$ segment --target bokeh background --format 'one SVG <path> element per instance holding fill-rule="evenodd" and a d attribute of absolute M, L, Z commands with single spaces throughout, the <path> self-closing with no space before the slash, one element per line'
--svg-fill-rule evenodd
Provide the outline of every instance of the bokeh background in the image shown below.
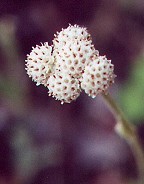
<path fill-rule="evenodd" d="M 109 91 L 120 105 L 129 118 L 138 128 L 140 139 L 143 145 L 144 139 L 144 77 L 144 0 L 40 0 L 26 0 L 22 1 L 16 0 L 0 0 L 0 184 L 106 184 L 126 184 L 128 179 L 133 179 L 137 177 L 137 171 L 135 161 L 132 153 L 127 143 L 114 132 L 115 121 L 100 95 L 93 100 L 83 93 L 76 101 L 69 104 L 62 105 L 47 95 L 47 89 L 42 86 L 37 87 L 26 74 L 25 67 L 25 63 L 26 55 L 30 53 L 32 47 L 41 42 L 47 42 L 52 43 L 53 35 L 70 24 L 77 24 L 81 26 L 86 26 L 92 36 L 95 47 L 99 50 L 101 55 L 106 55 L 109 60 L 110 58 L 115 66 L 115 72 L 117 76 L 115 83 Z"/>

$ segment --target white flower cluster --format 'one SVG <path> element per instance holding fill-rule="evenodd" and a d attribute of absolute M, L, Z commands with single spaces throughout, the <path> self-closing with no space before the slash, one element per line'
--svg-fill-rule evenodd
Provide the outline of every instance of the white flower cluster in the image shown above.
<path fill-rule="evenodd" d="M 62 104 L 65 103 L 69 103 L 77 99 L 83 89 L 90 97 L 94 98 L 98 93 L 106 92 L 108 88 L 114 81 L 115 76 L 114 73 L 114 67 L 110 60 L 109 60 L 104 56 L 99 56 L 99 52 L 94 48 L 91 37 L 86 28 L 75 25 L 69 25 L 68 28 L 64 29 L 63 30 L 54 35 L 53 46 L 49 46 L 47 42 L 43 44 L 32 49 L 31 53 L 27 56 L 26 65 L 27 74 L 35 81 L 37 85 L 41 84 L 47 87 L 48 89 L 49 96 L 51 96 L 58 100 L 60 100 Z"/>

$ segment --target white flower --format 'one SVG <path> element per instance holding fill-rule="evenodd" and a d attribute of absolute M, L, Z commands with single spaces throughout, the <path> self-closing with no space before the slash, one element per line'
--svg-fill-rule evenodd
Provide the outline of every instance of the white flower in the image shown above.
<path fill-rule="evenodd" d="M 73 25 L 69 25 L 66 29 L 62 29 L 60 32 L 56 32 L 58 33 L 54 35 L 55 37 L 53 41 L 53 46 L 54 44 L 55 49 L 58 48 L 62 47 L 63 46 L 70 40 L 77 41 L 77 40 L 81 41 L 82 40 L 86 40 L 90 42 L 91 44 L 92 42 L 91 37 L 86 28 L 85 27 L 81 27 L 77 25 L 71 26 Z"/>
<path fill-rule="evenodd" d="M 44 85 L 45 85 L 48 78 L 53 71 L 54 69 L 54 59 L 52 55 L 52 47 L 47 44 L 49 43 L 46 42 L 40 46 L 36 45 L 36 48 L 32 47 L 32 50 L 30 54 L 28 56 L 27 54 L 26 66 L 27 74 L 31 77 L 33 81 L 35 81 L 37 85 L 43 84 Z"/>
<path fill-rule="evenodd" d="M 66 45 L 61 48 L 58 49 L 58 51 L 54 50 L 54 55 L 56 62 L 56 69 L 60 70 L 61 72 L 65 72 L 69 74 L 74 77 L 79 78 L 80 78 L 84 70 L 85 66 L 87 66 L 92 60 L 92 58 L 97 56 L 97 52 L 95 51 L 94 46 L 90 44 L 90 45 L 85 42 L 81 41 L 76 43 L 75 42 L 71 42 L 69 41 Z"/>
<path fill-rule="evenodd" d="M 70 25 L 68 28 L 64 29 L 62 29 L 62 31 L 56 35 L 56 37 L 53 42 L 54 46 L 54 52 L 53 52 L 56 62 L 56 67 L 59 71 L 64 72 L 66 72 L 72 76 L 78 78 L 80 78 L 83 72 L 86 65 L 91 62 L 92 58 L 97 56 L 100 53 L 96 50 L 95 49 L 93 44 L 92 46 L 92 41 L 89 34 L 86 29 L 87 28 L 82 28 L 78 26 L 77 25 L 73 26 Z"/>
<path fill-rule="evenodd" d="M 88 63 L 90 64 L 85 67 L 85 70 L 82 76 L 81 84 L 81 88 L 90 96 L 93 98 L 97 96 L 97 94 L 104 92 L 106 92 L 108 88 L 114 81 L 115 76 L 114 73 L 114 67 L 110 60 L 106 60 L 108 59 L 104 56 L 100 56 L 95 60 L 92 61 L 94 62 Z"/>
<path fill-rule="evenodd" d="M 50 76 L 47 82 L 48 85 L 49 95 L 50 96 L 54 97 L 56 100 L 60 100 L 62 105 L 64 103 L 69 103 L 77 99 L 77 98 L 80 94 L 81 90 L 80 89 L 79 81 L 76 79 L 70 76 L 69 74 L 61 72 L 58 72 L 51 76 Z"/>
<path fill-rule="evenodd" d="M 49 97 L 50 96 L 54 97 L 56 100 L 60 100 L 62 104 L 65 103 L 69 103 L 77 99 L 83 89 L 89 96 L 94 97 L 100 93 L 107 92 L 108 87 L 114 82 L 115 75 L 114 74 L 114 67 L 108 59 L 104 56 L 99 56 L 99 52 L 95 49 L 90 35 L 85 27 L 81 27 L 77 25 L 70 25 L 65 29 L 63 29 L 55 35 L 53 42 L 53 46 L 49 46 L 47 42 L 39 46 L 33 47 L 31 53 L 27 55 L 26 66 L 27 73 L 37 85 L 41 84 L 48 88 Z"/>

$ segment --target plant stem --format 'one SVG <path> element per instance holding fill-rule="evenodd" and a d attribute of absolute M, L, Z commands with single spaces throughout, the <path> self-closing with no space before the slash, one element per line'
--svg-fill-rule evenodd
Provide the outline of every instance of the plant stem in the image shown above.
<path fill-rule="evenodd" d="M 117 123 L 116 124 L 115 129 L 117 133 L 127 141 L 131 148 L 135 157 L 135 159 L 137 166 L 139 176 L 138 179 L 138 184 L 144 184 L 144 154 L 143 149 L 139 140 L 138 136 L 137 131 L 134 125 L 129 122 L 125 117 L 123 113 L 112 97 L 108 94 L 102 94 L 103 97 L 107 103 L 107 104 L 112 112 L 115 118 Z"/>

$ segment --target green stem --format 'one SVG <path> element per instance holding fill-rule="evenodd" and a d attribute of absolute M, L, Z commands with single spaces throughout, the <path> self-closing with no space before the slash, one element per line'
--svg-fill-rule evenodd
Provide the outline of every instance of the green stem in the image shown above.
<path fill-rule="evenodd" d="M 138 136 L 137 131 L 134 125 L 131 124 L 125 117 L 123 113 L 119 107 L 113 99 L 109 94 L 104 94 L 102 95 L 113 114 L 115 118 L 117 123 L 115 127 L 116 132 L 128 142 L 135 157 L 135 159 L 137 166 L 139 175 L 138 180 L 138 184 L 144 184 L 144 154 L 143 149 L 139 140 Z"/>

